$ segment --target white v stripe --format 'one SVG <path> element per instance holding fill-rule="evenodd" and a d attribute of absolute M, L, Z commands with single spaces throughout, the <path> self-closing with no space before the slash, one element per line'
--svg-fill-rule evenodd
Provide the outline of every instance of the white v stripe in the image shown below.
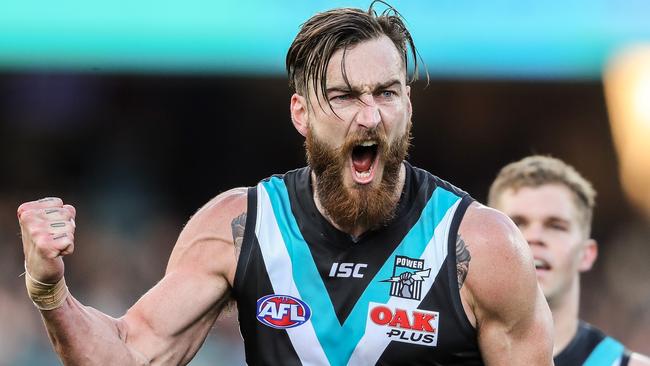
<path fill-rule="evenodd" d="M 255 231 L 264 260 L 267 272 L 275 294 L 292 296 L 297 298 L 301 298 L 293 278 L 291 259 L 288 253 L 274 214 L 268 194 L 263 185 L 259 184 L 257 188 L 258 198 L 256 226 Z M 297 327 L 286 329 L 292 344 L 303 365 L 329 365 L 329 362 L 321 346 L 314 330 L 312 322 L 308 320 L 307 322 Z"/>

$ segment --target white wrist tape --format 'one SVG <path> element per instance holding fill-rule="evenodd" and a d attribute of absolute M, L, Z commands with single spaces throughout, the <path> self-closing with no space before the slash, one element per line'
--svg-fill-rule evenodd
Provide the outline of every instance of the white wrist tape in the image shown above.
<path fill-rule="evenodd" d="M 65 282 L 65 278 L 63 276 L 56 284 L 46 284 L 35 279 L 30 275 L 25 265 L 25 280 L 28 294 L 36 307 L 41 310 L 52 310 L 60 307 L 65 301 L 68 294 L 68 290 Z"/>

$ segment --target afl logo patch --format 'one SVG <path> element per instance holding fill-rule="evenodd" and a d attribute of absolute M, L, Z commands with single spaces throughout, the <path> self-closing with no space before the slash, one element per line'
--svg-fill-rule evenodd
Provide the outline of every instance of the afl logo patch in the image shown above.
<path fill-rule="evenodd" d="M 285 295 L 279 295 L 271 294 L 263 297 L 257 300 L 257 319 L 263 324 L 270 327 L 278 329 L 284 329 L 296 327 L 303 324 L 309 320 L 311 316 L 311 310 L 307 304 L 301 300 L 291 296 Z"/>

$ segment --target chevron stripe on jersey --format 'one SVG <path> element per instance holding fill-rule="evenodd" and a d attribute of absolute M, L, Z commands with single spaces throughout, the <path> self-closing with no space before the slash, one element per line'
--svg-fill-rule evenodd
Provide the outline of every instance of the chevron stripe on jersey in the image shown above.
<path fill-rule="evenodd" d="M 384 281 L 392 276 L 396 256 L 425 259 L 432 272 L 422 283 L 422 293 L 427 294 L 447 256 L 447 243 L 450 224 L 460 200 L 459 196 L 439 186 L 434 191 L 416 223 L 388 258 L 359 298 L 343 324 L 339 322 L 325 286 L 320 276 L 309 248 L 303 237 L 292 213 L 287 187 L 282 179 L 274 177 L 259 184 L 257 188 L 258 195 L 256 225 L 255 232 L 273 290 L 278 295 L 288 295 L 301 299 L 312 309 L 312 317 L 304 324 L 286 330 L 296 353 L 304 365 L 368 365 L 376 362 L 390 341 L 381 333 L 368 333 L 367 320 L 370 302 L 416 309 L 420 301 L 390 296 L 390 285 Z"/>
<path fill-rule="evenodd" d="M 573 338 L 569 343 L 559 354 L 554 357 L 554 362 L 556 366 L 573 366 L 577 365 L 588 366 L 628 366 L 630 355 L 630 351 L 626 349 L 622 343 L 608 336 L 600 330 L 583 321 L 580 321 L 576 333 Z"/>
<path fill-rule="evenodd" d="M 584 366 L 617 366 L 621 364 L 622 357 L 623 357 L 625 348 L 620 342 L 610 337 L 605 337 L 595 348 L 583 365 Z"/>

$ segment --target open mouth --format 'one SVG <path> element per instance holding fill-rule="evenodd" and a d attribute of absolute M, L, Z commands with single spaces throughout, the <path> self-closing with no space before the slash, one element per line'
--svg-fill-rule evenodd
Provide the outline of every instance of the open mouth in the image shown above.
<path fill-rule="evenodd" d="M 353 172 L 354 181 L 360 184 L 366 184 L 372 181 L 374 174 L 374 170 L 376 159 L 378 152 L 378 145 L 376 141 L 368 140 L 356 145 L 352 150 L 351 157 L 351 165 Z"/>
<path fill-rule="evenodd" d="M 551 267 L 549 263 L 542 259 L 536 258 L 534 259 L 535 269 L 537 270 L 541 270 L 546 271 L 551 270 Z"/>

